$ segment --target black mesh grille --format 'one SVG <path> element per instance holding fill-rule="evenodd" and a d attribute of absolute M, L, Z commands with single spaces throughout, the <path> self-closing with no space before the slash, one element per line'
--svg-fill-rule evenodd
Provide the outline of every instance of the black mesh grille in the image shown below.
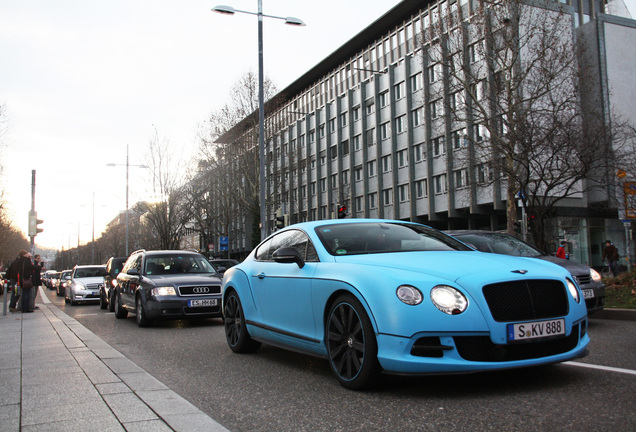
<path fill-rule="evenodd" d="M 568 315 L 568 301 L 565 286 L 560 281 L 544 280 L 525 280 L 521 281 L 498 283 L 484 286 L 483 293 L 494 319 L 500 322 L 542 319 Z"/>
<path fill-rule="evenodd" d="M 562 338 L 505 345 L 494 345 L 488 336 L 470 336 L 454 337 L 454 339 L 459 355 L 466 360 L 470 361 L 491 362 L 500 362 L 521 360 L 538 358 L 561 354 L 569 351 L 573 349 L 577 346 L 579 338 L 579 326 L 578 324 L 573 327 L 572 333 L 567 337 Z"/>
<path fill-rule="evenodd" d="M 574 275 L 574 277 L 579 285 L 586 285 L 591 283 L 591 278 L 590 274 L 582 274 L 578 275 Z"/>
<path fill-rule="evenodd" d="M 181 286 L 178 288 L 181 295 L 199 295 L 220 294 L 221 292 L 221 285 L 210 285 L 206 286 L 200 285 L 202 286 Z"/>
<path fill-rule="evenodd" d="M 191 314 L 196 314 L 219 313 L 220 311 L 220 306 L 215 306 L 217 307 L 185 307 L 183 310 L 186 315 Z"/>

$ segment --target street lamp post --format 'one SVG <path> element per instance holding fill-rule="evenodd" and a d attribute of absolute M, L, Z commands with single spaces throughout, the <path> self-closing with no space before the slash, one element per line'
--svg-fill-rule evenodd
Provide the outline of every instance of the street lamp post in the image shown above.
<path fill-rule="evenodd" d="M 237 12 L 258 16 L 258 58 L 259 92 L 258 96 L 259 110 L 259 175 L 260 209 L 261 241 L 265 238 L 267 232 L 266 203 L 265 176 L 265 143 L 264 134 L 265 130 L 264 125 L 264 78 L 263 55 L 263 17 L 279 19 L 284 20 L 285 24 L 297 26 L 304 26 L 305 24 L 302 20 L 292 17 L 282 17 L 262 14 L 262 0 L 258 0 L 258 12 L 256 13 L 235 9 L 229 6 L 218 5 L 211 10 L 223 14 L 232 15 Z"/>
<path fill-rule="evenodd" d="M 129 168 L 130 166 L 142 168 L 150 168 L 144 164 L 129 164 L 129 147 L 127 144 L 126 159 L 126 163 L 124 164 L 108 163 L 107 166 L 126 166 L 126 193 L 125 197 L 126 201 L 125 220 L 125 251 L 127 257 L 129 254 L 129 191 Z"/>

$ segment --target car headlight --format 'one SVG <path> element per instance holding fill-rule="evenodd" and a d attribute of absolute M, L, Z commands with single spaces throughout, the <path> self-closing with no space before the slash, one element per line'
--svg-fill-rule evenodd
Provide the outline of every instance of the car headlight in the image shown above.
<path fill-rule="evenodd" d="M 590 275 L 593 281 L 596 282 L 601 282 L 602 280 L 602 278 L 598 271 L 594 270 L 595 269 L 590 268 Z"/>
<path fill-rule="evenodd" d="M 423 299 L 423 296 L 419 289 L 409 285 L 402 285 L 397 288 L 396 293 L 397 297 L 404 303 L 408 305 L 417 305 L 421 303 Z"/>
<path fill-rule="evenodd" d="M 115 287 L 116 287 L 116 283 L 117 281 L 116 279 L 112 279 L 111 282 L 112 286 Z"/>
<path fill-rule="evenodd" d="M 576 301 L 578 304 L 580 301 L 580 299 L 578 290 L 575 284 L 569 279 L 567 279 L 567 284 L 569 292 Z"/>
<path fill-rule="evenodd" d="M 440 311 L 450 315 L 456 315 L 461 313 L 466 310 L 468 303 L 467 298 L 458 290 L 452 287 L 444 285 L 440 285 L 433 288 L 430 293 L 432 302 Z"/>
<path fill-rule="evenodd" d="M 176 295 L 176 291 L 175 291 L 174 287 L 169 286 L 167 287 L 159 287 L 153 288 L 150 293 L 154 296 L 159 296 Z"/>
<path fill-rule="evenodd" d="M 79 282 L 75 282 L 74 284 L 69 284 L 69 286 L 73 285 L 74 289 L 79 290 L 85 290 L 85 285 L 83 283 Z"/>

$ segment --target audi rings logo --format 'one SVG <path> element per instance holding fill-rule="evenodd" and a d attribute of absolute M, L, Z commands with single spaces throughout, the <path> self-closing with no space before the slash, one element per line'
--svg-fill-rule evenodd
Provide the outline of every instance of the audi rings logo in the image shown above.
<path fill-rule="evenodd" d="M 193 293 L 198 294 L 205 294 L 210 292 L 210 288 L 208 287 L 194 287 L 192 290 Z"/>

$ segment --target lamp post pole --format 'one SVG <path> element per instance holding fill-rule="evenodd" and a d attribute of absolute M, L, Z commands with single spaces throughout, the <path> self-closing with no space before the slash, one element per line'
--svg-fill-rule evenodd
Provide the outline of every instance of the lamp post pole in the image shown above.
<path fill-rule="evenodd" d="M 258 96 L 259 122 L 258 128 L 259 142 L 259 178 L 260 222 L 261 240 L 265 239 L 267 232 L 266 199 L 265 153 L 264 98 L 264 76 L 263 53 L 263 17 L 279 19 L 284 20 L 286 24 L 297 26 L 304 26 L 305 24 L 302 20 L 292 17 L 283 17 L 268 15 L 264 15 L 262 11 L 262 0 L 258 0 L 258 10 L 256 14 L 252 12 L 238 10 L 228 6 L 216 6 L 211 10 L 215 12 L 232 15 L 237 12 L 253 15 L 257 15 L 258 19 L 258 66 L 259 88 Z"/>
<path fill-rule="evenodd" d="M 150 168 L 146 165 L 142 164 L 129 164 L 129 146 L 127 143 L 126 152 L 126 163 L 124 164 L 108 163 L 107 166 L 126 166 L 126 194 L 125 198 L 126 202 L 125 217 L 125 251 L 127 257 L 129 254 L 129 167 L 133 166 L 141 168 Z"/>

